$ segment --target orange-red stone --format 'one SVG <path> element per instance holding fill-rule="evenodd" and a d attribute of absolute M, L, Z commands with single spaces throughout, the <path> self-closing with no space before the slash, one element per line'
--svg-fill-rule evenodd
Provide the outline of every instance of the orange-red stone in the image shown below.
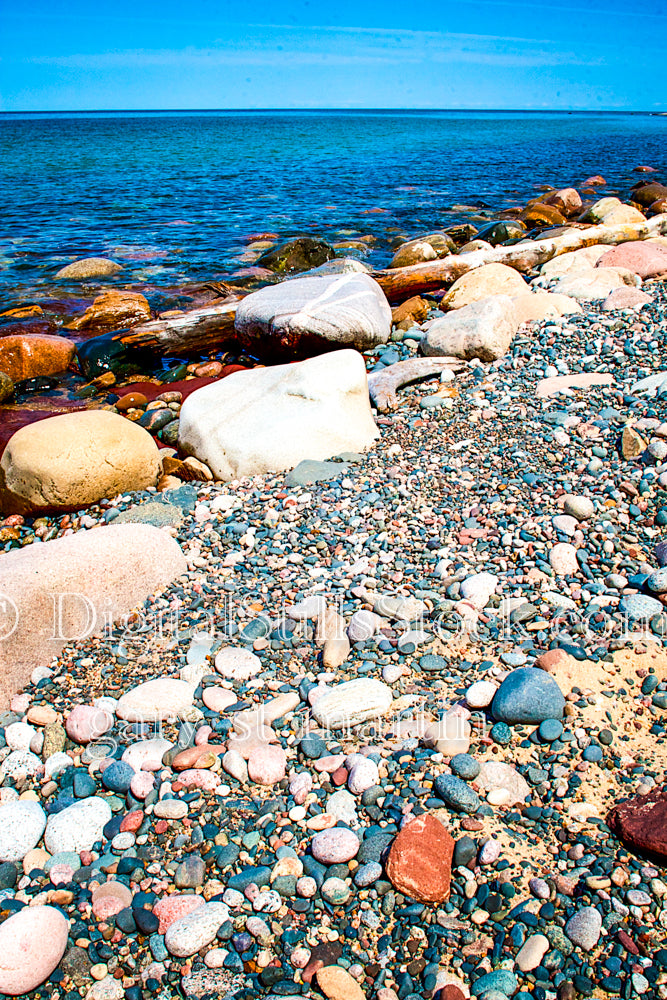
<path fill-rule="evenodd" d="M 392 844 L 386 866 L 387 876 L 397 890 L 418 901 L 438 903 L 447 899 L 450 893 L 451 865 L 455 842 L 439 820 L 429 813 L 424 813 L 410 821 L 402 828 Z"/>

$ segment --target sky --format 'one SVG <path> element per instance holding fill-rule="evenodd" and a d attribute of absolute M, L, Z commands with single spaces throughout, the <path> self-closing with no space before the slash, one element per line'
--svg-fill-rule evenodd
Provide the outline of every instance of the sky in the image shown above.
<path fill-rule="evenodd" d="M 667 0 L 516 0 L 416 0 L 269 0 L 193 0 L 118 0 L 104 5 L 75 0 L 0 0 L 0 111 L 154 109 L 281 108 L 491 108 L 627 110 L 667 110 Z"/>

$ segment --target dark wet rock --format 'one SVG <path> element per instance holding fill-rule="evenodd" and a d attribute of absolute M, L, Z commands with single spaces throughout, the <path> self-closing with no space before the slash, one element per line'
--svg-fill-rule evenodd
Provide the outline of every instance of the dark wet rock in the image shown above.
<path fill-rule="evenodd" d="M 300 237 L 284 243 L 277 247 L 271 248 L 260 256 L 255 263 L 258 267 L 266 268 L 274 272 L 283 274 L 303 272 L 321 265 L 334 258 L 335 253 L 332 247 L 324 241 L 305 237 Z"/>

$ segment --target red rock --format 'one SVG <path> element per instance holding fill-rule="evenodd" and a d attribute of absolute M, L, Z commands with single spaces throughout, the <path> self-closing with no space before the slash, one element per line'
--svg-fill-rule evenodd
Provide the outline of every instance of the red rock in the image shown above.
<path fill-rule="evenodd" d="M 205 901 L 201 896 L 193 894 L 175 894 L 161 899 L 153 906 L 153 912 L 160 922 L 158 931 L 163 936 L 170 924 L 203 905 Z"/>
<path fill-rule="evenodd" d="M 146 396 L 138 392 L 128 392 L 120 396 L 115 405 L 118 412 L 125 412 L 132 408 L 146 409 L 148 401 Z"/>
<path fill-rule="evenodd" d="M 451 865 L 454 847 L 453 839 L 437 818 L 427 812 L 410 821 L 402 828 L 392 844 L 386 866 L 387 877 L 399 891 L 420 902 L 440 902 L 448 899 L 450 891 Z"/>
<path fill-rule="evenodd" d="M 134 832 L 140 827 L 144 817 L 144 811 L 136 810 L 123 817 L 120 826 L 120 832 Z"/>
<path fill-rule="evenodd" d="M 466 1000 L 465 995 L 462 990 L 453 984 L 449 984 L 441 988 L 436 995 L 436 1000 Z"/>
<path fill-rule="evenodd" d="M 611 267 L 624 268 L 637 274 L 643 279 L 660 276 L 667 273 L 667 247 L 660 244 L 647 241 L 633 241 L 616 246 L 605 252 L 597 262 L 597 267 Z"/>
<path fill-rule="evenodd" d="M 14 381 L 40 376 L 49 376 L 65 371 L 74 357 L 75 344 L 63 337 L 46 335 L 23 335 L 19 335 L 0 337 L 0 370 L 6 374 Z"/>
<path fill-rule="evenodd" d="M 599 186 L 603 186 L 607 184 L 606 180 L 602 176 L 598 175 L 593 176 L 588 178 L 583 182 L 583 186 L 588 187 Z"/>
<path fill-rule="evenodd" d="M 614 806 L 607 816 L 607 824 L 622 841 L 640 852 L 645 852 L 667 860 L 667 787 L 652 790 L 646 796 L 637 796 Z"/>
<path fill-rule="evenodd" d="M 534 666 L 547 672 L 552 673 L 556 671 L 558 667 L 564 667 L 568 665 L 570 661 L 570 656 L 563 648 L 553 648 L 539 655 L 535 661 Z"/>

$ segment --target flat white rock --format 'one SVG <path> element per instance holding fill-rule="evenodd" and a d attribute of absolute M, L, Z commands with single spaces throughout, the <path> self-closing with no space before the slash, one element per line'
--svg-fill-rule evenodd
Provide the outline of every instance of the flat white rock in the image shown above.
<path fill-rule="evenodd" d="M 194 691 L 193 686 L 182 680 L 165 677 L 143 683 L 129 690 L 119 700 L 115 711 L 119 718 L 129 722 L 156 722 L 187 718 L 192 708 Z"/>
<path fill-rule="evenodd" d="M 339 684 L 319 698 L 313 707 L 313 714 L 318 724 L 325 728 L 334 729 L 357 725 L 365 721 L 383 716 L 391 706 L 393 699 L 391 689 L 384 683 L 375 679 L 360 678 Z"/>

